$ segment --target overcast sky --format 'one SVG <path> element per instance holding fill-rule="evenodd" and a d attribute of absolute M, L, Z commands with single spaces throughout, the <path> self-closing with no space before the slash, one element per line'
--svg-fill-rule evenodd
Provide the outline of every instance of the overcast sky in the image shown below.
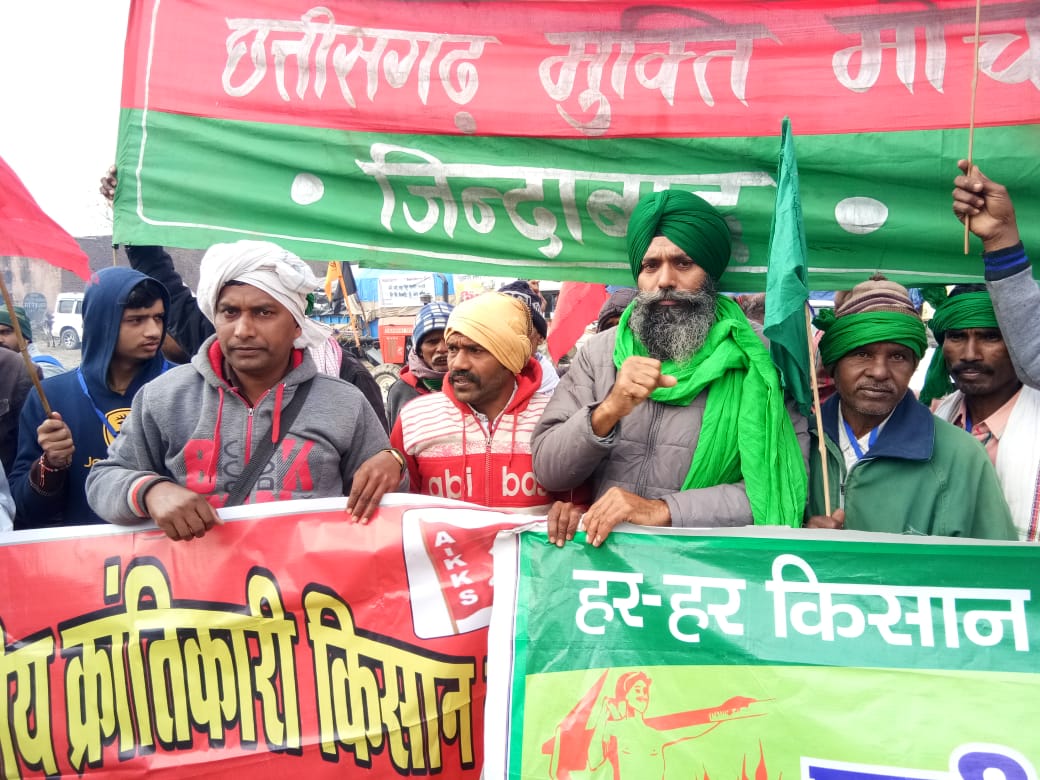
<path fill-rule="evenodd" d="M 109 234 L 112 229 L 107 209 L 98 192 L 99 179 L 114 160 L 117 135 L 123 49 L 130 0 L 50 0 L 46 2 L 2 2 L 0 10 L 0 155 L 20 177 L 41 207 L 66 230 L 76 236 Z"/>

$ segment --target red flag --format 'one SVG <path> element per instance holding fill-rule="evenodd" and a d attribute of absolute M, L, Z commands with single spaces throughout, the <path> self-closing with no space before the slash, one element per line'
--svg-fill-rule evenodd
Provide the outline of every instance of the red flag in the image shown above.
<path fill-rule="evenodd" d="M 605 285 L 579 282 L 563 282 L 560 291 L 547 337 L 547 347 L 554 361 L 558 361 L 573 347 L 588 325 L 596 320 L 600 310 L 608 297 Z"/>
<path fill-rule="evenodd" d="M 90 274 L 88 257 L 73 238 L 43 212 L 13 170 L 0 157 L 0 255 L 27 257 L 41 259 L 88 279 Z"/>

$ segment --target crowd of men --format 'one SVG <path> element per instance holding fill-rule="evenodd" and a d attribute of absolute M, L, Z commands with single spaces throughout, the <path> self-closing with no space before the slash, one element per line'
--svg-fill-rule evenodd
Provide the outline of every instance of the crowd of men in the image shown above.
<path fill-rule="evenodd" d="M 835 308 L 818 317 L 820 360 L 836 391 L 820 408 L 817 428 L 788 400 L 759 325 L 717 287 L 731 256 L 731 234 L 723 217 L 703 199 L 683 191 L 656 192 L 641 199 L 630 218 L 626 243 L 635 289 L 615 292 L 563 377 L 538 347 L 548 334 L 542 297 L 523 280 L 452 306 L 438 301 L 419 310 L 406 366 L 384 402 L 368 370 L 340 346 L 331 331 L 308 317 L 309 296 L 319 285 L 307 263 L 272 242 L 244 241 L 212 246 L 202 261 L 197 297 L 190 293 L 161 247 L 127 247 L 131 268 L 107 268 L 91 278 L 84 300 L 83 361 L 78 369 L 62 373 L 36 356 L 49 375 L 36 391 L 13 351 L 12 314 L 32 338 L 23 312 L 0 312 L 0 373 L 7 377 L 9 406 L 0 417 L 0 528 L 152 521 L 175 541 L 200 538 L 220 522 L 219 507 L 298 498 L 346 496 L 349 519 L 367 523 L 387 491 L 409 491 L 546 517 L 549 540 L 562 547 L 584 529 L 589 544 L 602 545 L 619 522 L 661 527 L 775 525 L 1008 540 L 1040 541 L 1040 334 L 1032 320 L 1040 300 L 1006 189 L 962 162 L 954 193 L 954 213 L 983 241 L 985 285 L 954 288 L 928 323 L 938 345 L 920 399 L 908 387 L 928 344 L 926 325 L 905 288 L 878 275 L 835 297 Z M 172 365 L 160 349 L 169 336 L 191 359 Z"/>

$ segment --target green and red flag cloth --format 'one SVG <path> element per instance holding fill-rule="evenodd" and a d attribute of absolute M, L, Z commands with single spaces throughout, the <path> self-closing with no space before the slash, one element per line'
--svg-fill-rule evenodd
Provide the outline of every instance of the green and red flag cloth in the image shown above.
<path fill-rule="evenodd" d="M 721 288 L 736 291 L 763 290 L 774 193 L 777 120 L 787 114 L 798 129 L 810 281 L 815 289 L 847 288 L 877 270 L 907 284 L 979 280 L 979 258 L 962 256 L 962 232 L 950 212 L 952 180 L 968 147 L 975 7 L 971 0 L 896 0 L 659 3 L 655 0 L 344 1 L 319 4 L 297 0 L 133 0 L 127 37 L 115 207 L 115 240 L 197 247 L 239 238 L 269 238 L 312 260 L 345 259 L 369 266 L 631 285 L 623 239 L 629 214 L 641 195 L 666 188 L 690 189 L 714 203 L 727 218 L 735 236 L 734 256 Z M 1035 6 L 1031 3 L 983 0 L 974 158 L 989 176 L 1008 185 L 1021 215 L 1040 213 L 1040 66 Z M 1036 220 L 1023 219 L 1026 246 L 1040 245 Z"/>
<path fill-rule="evenodd" d="M 1040 765 L 1036 700 L 1040 690 L 1040 670 L 1035 661 L 1040 632 L 1040 546 L 846 532 L 726 530 L 615 531 L 601 548 L 588 546 L 582 532 L 562 549 L 548 543 L 543 528 L 501 532 L 495 542 L 495 599 L 489 638 L 489 684 L 486 710 L 485 777 L 518 779 L 723 780 L 730 778 L 825 780 L 978 780 L 985 776 L 1034 778 Z"/>
<path fill-rule="evenodd" d="M 89 258 L 76 241 L 41 209 L 18 176 L 4 160 L 0 157 L 0 255 L 41 259 L 59 267 L 71 271 L 86 280 L 90 275 Z"/>

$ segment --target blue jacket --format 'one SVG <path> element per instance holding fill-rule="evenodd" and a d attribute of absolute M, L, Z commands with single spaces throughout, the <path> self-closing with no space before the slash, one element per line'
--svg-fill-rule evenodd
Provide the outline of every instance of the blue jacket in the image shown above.
<path fill-rule="evenodd" d="M 83 317 L 82 361 L 79 369 L 43 380 L 42 389 L 53 411 L 59 412 L 71 431 L 75 447 L 73 462 L 62 481 L 61 475 L 46 475 L 54 480 L 55 490 L 44 494 L 30 483 L 30 472 L 43 453 L 37 442 L 37 429 L 46 417 L 38 394 L 34 388 L 26 400 L 20 415 L 18 449 L 10 480 L 17 510 L 15 529 L 104 523 L 87 505 L 84 483 L 93 463 L 105 457 L 113 436 L 103 421 L 103 416 L 117 433 L 130 409 L 132 398 L 144 384 L 162 373 L 168 365 L 160 352 L 142 366 L 124 394 L 109 390 L 107 376 L 110 362 L 118 341 L 125 302 L 132 289 L 149 277 L 130 268 L 114 267 L 101 270 L 93 276 L 84 296 Z M 165 312 L 171 308 L 168 293 L 160 283 Z"/>

